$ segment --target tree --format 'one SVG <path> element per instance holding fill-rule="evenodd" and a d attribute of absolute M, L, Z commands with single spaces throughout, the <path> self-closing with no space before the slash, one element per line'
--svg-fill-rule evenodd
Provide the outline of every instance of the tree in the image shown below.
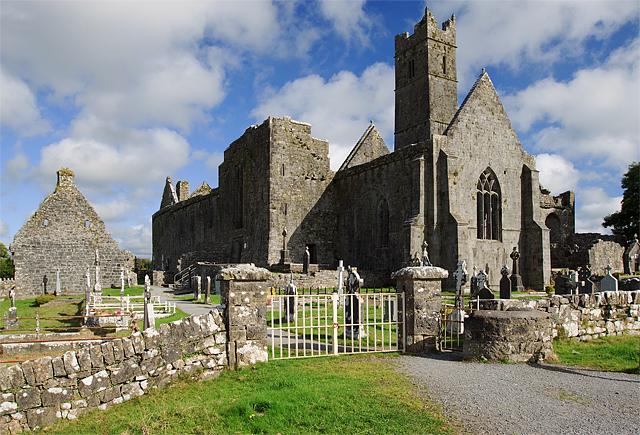
<path fill-rule="evenodd" d="M 639 232 L 640 226 L 640 166 L 637 162 L 633 162 L 629 167 L 628 171 L 623 175 L 621 183 L 623 190 L 624 188 L 621 210 L 604 217 L 603 228 L 612 227 L 612 234 L 623 237 L 625 241 L 625 246 L 629 246 Z"/>
<path fill-rule="evenodd" d="M 0 243 L 0 278 L 14 278 L 14 267 L 13 262 L 10 257 L 9 251 L 3 243 Z"/>

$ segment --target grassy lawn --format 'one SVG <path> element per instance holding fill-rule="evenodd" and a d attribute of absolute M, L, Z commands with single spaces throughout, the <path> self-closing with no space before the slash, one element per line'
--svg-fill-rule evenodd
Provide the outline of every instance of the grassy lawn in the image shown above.
<path fill-rule="evenodd" d="M 207 381 L 184 379 L 167 388 L 155 390 L 149 394 L 110 408 L 105 411 L 94 411 L 75 421 L 59 421 L 48 433 L 73 434 L 166 434 L 213 433 L 236 434 L 352 434 L 356 433 L 395 434 L 399 433 L 444 434 L 453 432 L 438 415 L 435 406 L 425 404 L 409 381 L 391 368 L 393 356 L 360 355 L 313 359 L 276 361 L 237 371 L 228 371 L 215 380 Z"/>
<path fill-rule="evenodd" d="M 302 336 L 307 340 L 315 340 L 325 342 L 328 338 L 331 342 L 333 336 L 332 317 L 332 307 L 331 300 L 327 298 L 311 297 L 299 297 L 300 302 L 297 308 L 297 322 L 281 322 L 284 315 L 284 301 L 280 297 L 279 301 L 283 306 L 274 305 L 273 309 L 267 312 L 267 326 L 277 328 L 281 327 L 286 331 Z M 367 334 L 358 339 L 345 338 L 345 313 L 343 307 L 338 307 L 337 312 L 338 321 L 341 325 L 338 329 L 338 345 L 372 348 L 376 347 L 386 349 L 396 346 L 397 338 L 397 326 L 384 320 L 384 307 L 380 303 L 379 295 L 361 295 L 365 299 L 362 310 L 363 314 L 361 323 L 366 324 L 363 328 Z"/>
<path fill-rule="evenodd" d="M 605 337 L 596 340 L 582 341 L 567 339 L 558 340 L 553 342 L 554 349 L 561 363 L 576 366 L 592 368 L 600 370 L 615 371 L 640 374 L 638 370 L 639 364 L 639 336 L 634 336 L 623 335 L 619 336 Z"/>

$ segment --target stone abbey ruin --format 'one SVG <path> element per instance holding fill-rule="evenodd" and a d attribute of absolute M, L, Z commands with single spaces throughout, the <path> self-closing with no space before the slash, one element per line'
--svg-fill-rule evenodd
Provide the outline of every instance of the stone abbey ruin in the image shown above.
<path fill-rule="evenodd" d="M 540 186 L 534 156 L 527 154 L 521 145 L 488 74 L 483 71 L 459 108 L 457 99 L 456 32 L 454 16 L 440 26 L 427 8 L 423 20 L 414 26 L 414 33 L 396 35 L 395 151 L 390 152 L 372 122 L 337 172 L 330 170 L 327 142 L 311 136 L 311 125 L 286 118 L 270 117 L 260 125 L 251 127 L 225 150 L 224 162 L 220 165 L 218 187 L 212 190 L 206 182 L 192 193 L 184 180 L 175 185 L 167 178 L 160 208 L 153 216 L 153 269 L 165 271 L 165 280 L 195 261 L 223 263 L 249 263 L 282 270 L 283 263 L 301 263 L 308 248 L 311 263 L 334 270 L 340 259 L 365 271 L 381 271 L 388 276 L 417 254 L 426 240 L 433 263 L 453 272 L 458 261 L 464 259 L 469 265 L 498 272 L 515 246 L 521 254 L 522 278 L 526 287 L 541 289 L 550 281 L 553 255 L 550 240 L 561 246 L 574 233 L 574 197 L 571 191 L 554 198 Z M 498 286 L 499 273 L 492 273 L 490 284 Z M 444 287 L 454 287 L 451 278 Z"/>
<path fill-rule="evenodd" d="M 58 275 L 60 283 L 60 291 L 66 294 L 84 294 L 86 283 L 85 273 L 89 267 L 93 285 L 97 268 L 100 284 L 106 288 L 113 284 L 120 285 L 121 269 L 126 274 L 133 268 L 133 254 L 118 248 L 118 242 L 106 231 L 105 224 L 74 183 L 74 173 L 68 169 L 62 169 L 57 172 L 58 180 L 54 192 L 45 199 L 34 214 L 16 234 L 10 248 L 15 266 L 15 282 L 17 298 L 22 299 L 56 291 Z"/>
<path fill-rule="evenodd" d="M 432 263 L 453 272 L 459 260 L 466 260 L 468 266 L 491 270 L 490 285 L 497 287 L 500 267 L 510 263 L 509 254 L 515 246 L 521 254 L 520 262 L 524 286 L 540 290 L 550 282 L 551 268 L 572 266 L 571 261 L 590 262 L 594 271 L 609 265 L 622 272 L 622 255 L 591 254 L 592 246 L 610 243 L 622 248 L 608 236 L 586 235 L 575 241 L 574 193 L 569 191 L 554 197 L 540 185 L 534 157 L 524 151 L 487 72 L 483 71 L 459 108 L 457 99 L 456 32 L 454 15 L 440 27 L 427 7 L 423 20 L 415 25 L 413 35 L 406 33 L 395 36 L 396 87 L 394 152 L 390 152 L 372 122 L 337 172 L 330 170 L 327 141 L 313 138 L 309 124 L 285 118 L 268 117 L 261 125 L 251 127 L 224 151 L 224 162 L 220 165 L 218 187 L 212 190 L 206 182 L 192 193 L 184 180 L 174 185 L 168 176 L 160 208 L 153 216 L 153 268 L 164 271 L 168 278 L 195 261 L 222 263 L 250 263 L 283 271 L 283 263 L 301 263 L 308 248 L 311 263 L 334 270 L 340 259 L 365 271 L 391 272 L 400 268 L 428 242 Z M 444 288 L 454 288 L 451 277 Z"/>

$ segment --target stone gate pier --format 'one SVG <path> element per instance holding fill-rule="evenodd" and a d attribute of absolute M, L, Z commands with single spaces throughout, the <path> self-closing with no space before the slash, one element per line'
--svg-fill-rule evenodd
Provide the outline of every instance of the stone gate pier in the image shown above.
<path fill-rule="evenodd" d="M 399 343 L 405 343 L 407 353 L 418 353 L 437 349 L 439 344 L 442 298 L 441 289 L 442 280 L 448 277 L 448 271 L 439 267 L 429 266 L 421 266 L 417 267 L 406 267 L 393 273 L 391 278 L 397 281 L 397 292 L 405 292 L 405 331 L 399 330 Z"/>

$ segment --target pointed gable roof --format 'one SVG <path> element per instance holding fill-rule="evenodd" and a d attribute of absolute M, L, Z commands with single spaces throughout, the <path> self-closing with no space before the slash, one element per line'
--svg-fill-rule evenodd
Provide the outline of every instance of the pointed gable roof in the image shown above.
<path fill-rule="evenodd" d="M 499 123 L 511 131 L 516 140 L 519 141 L 504 107 L 496 90 L 488 74 L 484 70 L 474 84 L 461 105 L 443 135 L 450 136 L 455 135 L 457 130 L 463 128 L 462 124 L 466 124 L 470 120 L 480 120 L 484 123 L 490 123 L 490 125 L 495 126 Z"/>
<path fill-rule="evenodd" d="M 162 198 L 160 209 L 176 204 L 178 201 L 177 193 L 170 177 L 167 177 L 165 186 Z"/>
<path fill-rule="evenodd" d="M 341 166 L 339 170 L 345 169 L 366 163 L 384 155 L 389 154 L 389 151 L 384 141 L 372 121 L 371 121 L 370 125 L 352 150 Z"/>
<path fill-rule="evenodd" d="M 203 181 L 199 187 L 191 194 L 190 198 L 201 195 L 206 195 L 210 193 L 211 193 L 212 189 L 211 188 L 206 181 Z"/>

